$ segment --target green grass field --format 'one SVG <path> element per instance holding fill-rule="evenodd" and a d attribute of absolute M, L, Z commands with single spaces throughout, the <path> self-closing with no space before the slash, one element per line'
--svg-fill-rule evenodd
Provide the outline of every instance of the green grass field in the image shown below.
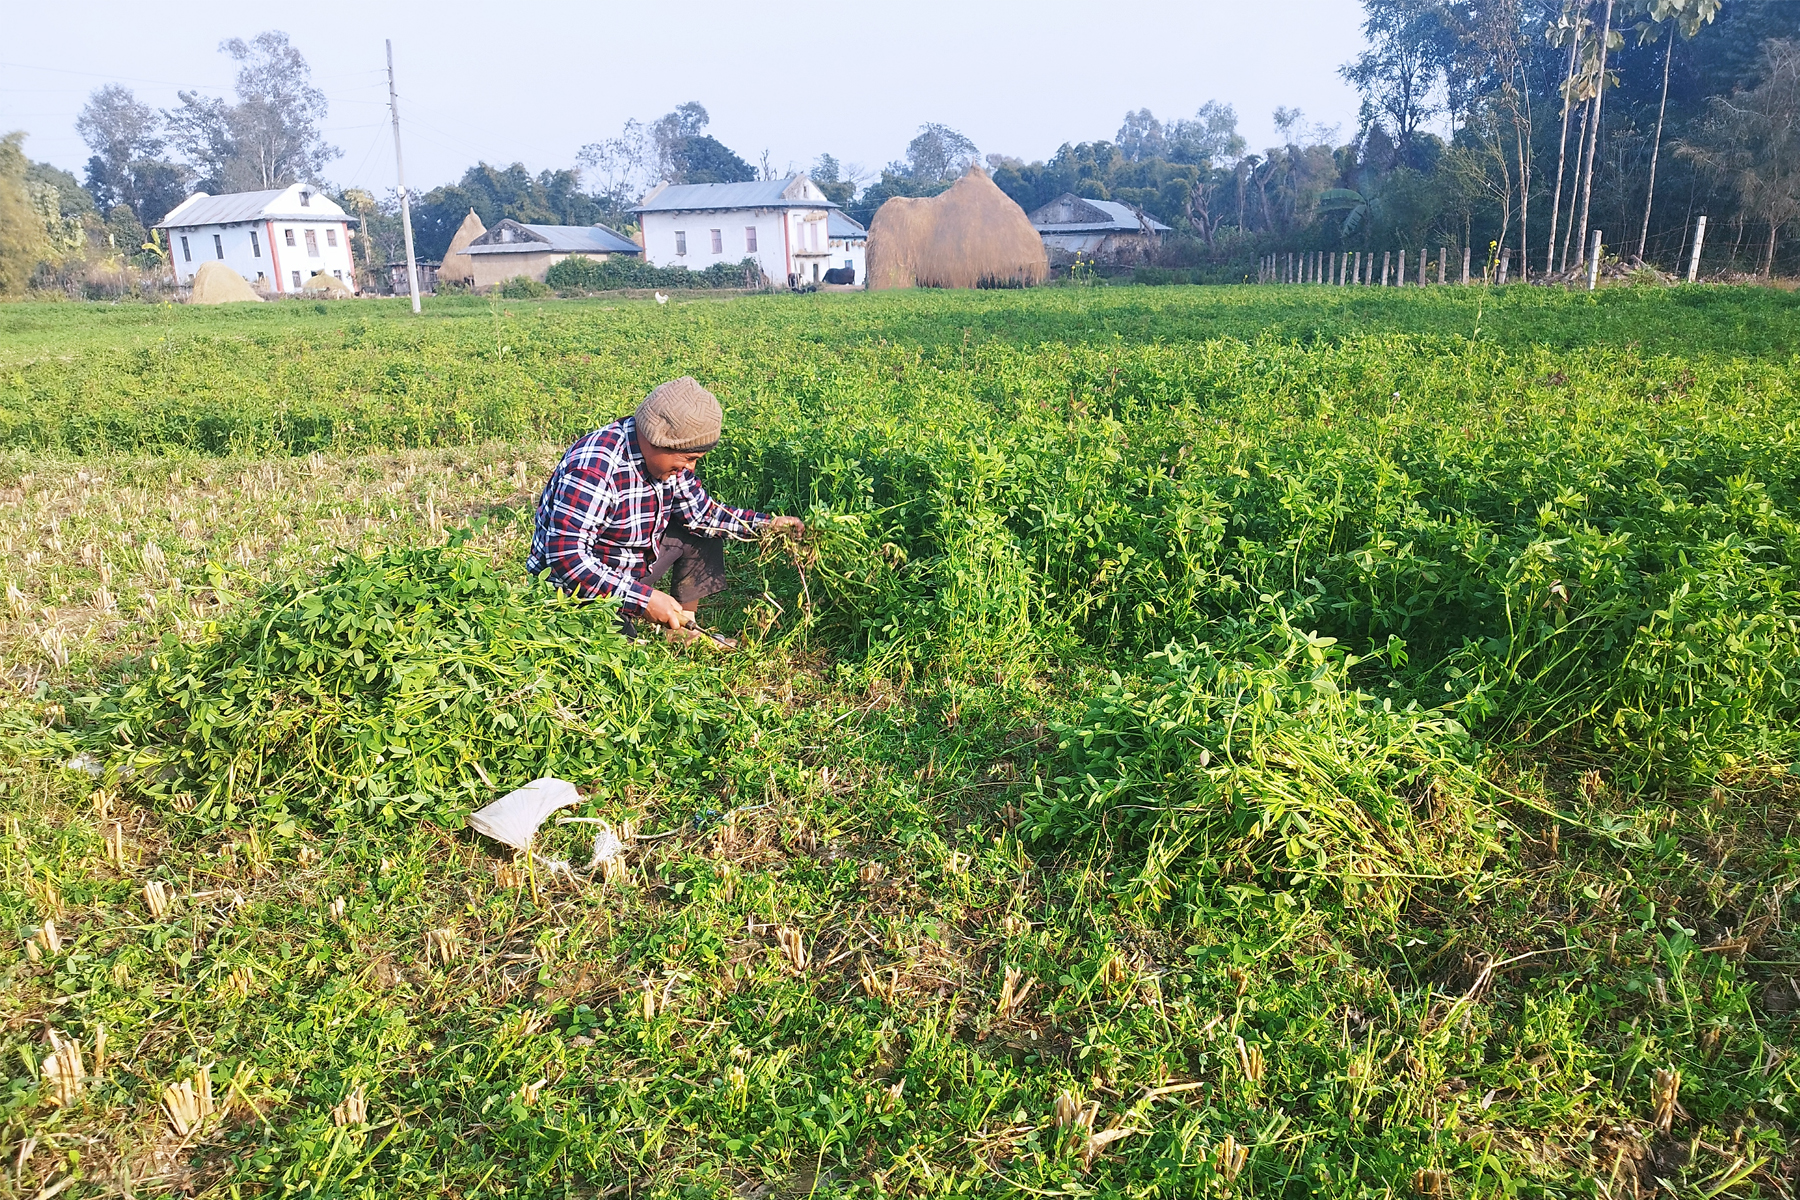
<path fill-rule="evenodd" d="M 1800 296 L 1759 290 L 1116 288 L 619 302 L 438 301 L 418 320 L 397 303 L 0 307 L 0 647 L 9 681 L 0 729 L 5 968 L 0 1192 L 28 1196 L 773 1196 L 876 1195 L 1789 1197 L 1797 1190 L 1800 835 Z M 736 655 L 621 639 L 605 606 L 571 607 L 521 576 L 535 494 L 565 444 L 683 372 L 719 392 L 728 435 L 702 472 L 721 499 L 808 518 L 805 544 L 733 547 L 733 589 L 707 620 L 744 640 Z M 541 773 L 580 785 L 580 809 L 630 835 L 622 871 L 564 875 L 469 833 L 466 813 Z M 585 865 L 595 827 L 547 825 L 540 853 Z"/>

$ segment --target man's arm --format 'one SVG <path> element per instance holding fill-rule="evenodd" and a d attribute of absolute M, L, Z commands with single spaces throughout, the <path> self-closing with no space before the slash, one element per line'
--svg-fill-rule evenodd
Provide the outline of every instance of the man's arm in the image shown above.
<path fill-rule="evenodd" d="M 691 530 L 712 536 L 724 536 L 744 540 L 752 540 L 775 519 L 769 514 L 728 506 L 710 497 L 692 471 L 683 471 L 677 479 L 673 491 L 684 522 Z"/>
<path fill-rule="evenodd" d="M 590 597 L 617 596 L 627 614 L 638 615 L 644 613 L 653 589 L 634 579 L 629 569 L 609 564 L 595 553 L 595 541 L 609 525 L 619 500 L 607 473 L 593 469 L 566 469 L 559 478 L 550 503 L 549 532 L 546 541 L 547 556 L 556 571 L 566 578 L 580 594 Z"/>

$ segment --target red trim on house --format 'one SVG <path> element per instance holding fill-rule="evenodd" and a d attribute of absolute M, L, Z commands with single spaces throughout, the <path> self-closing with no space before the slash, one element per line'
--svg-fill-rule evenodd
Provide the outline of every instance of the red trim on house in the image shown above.
<path fill-rule="evenodd" d="M 285 287 L 280 265 L 275 232 L 272 220 L 265 220 L 265 229 L 268 235 L 273 273 L 274 291 L 277 295 L 284 293 Z"/>
<path fill-rule="evenodd" d="M 360 292 L 355 277 L 354 256 L 352 241 L 348 228 L 347 222 L 340 222 L 340 228 L 344 241 L 344 246 L 350 274 L 349 285 L 353 293 Z"/>

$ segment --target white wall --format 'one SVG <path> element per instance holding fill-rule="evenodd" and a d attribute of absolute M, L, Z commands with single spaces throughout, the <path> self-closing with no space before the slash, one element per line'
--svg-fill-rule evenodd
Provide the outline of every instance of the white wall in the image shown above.
<path fill-rule="evenodd" d="M 747 257 L 755 258 L 765 273 L 778 284 L 785 283 L 789 270 L 789 244 L 783 239 L 790 209 L 742 209 L 694 212 L 652 212 L 640 214 L 645 240 L 645 260 L 658 267 L 684 266 L 697 272 L 719 263 L 735 265 Z M 757 230 L 757 250 L 748 252 L 746 229 L 752 226 Z M 721 231 L 721 251 L 713 254 L 711 236 L 712 229 Z M 677 253 L 677 232 L 685 233 L 686 254 Z"/>
<path fill-rule="evenodd" d="M 202 262 L 221 260 L 252 284 L 274 294 L 296 293 L 311 276 L 321 270 L 342 279 L 352 290 L 356 289 L 348 223 L 341 218 L 306 218 L 279 217 L 248 223 L 175 227 L 168 230 L 172 261 L 180 284 L 189 284 Z M 309 229 L 313 232 L 318 255 L 310 255 L 305 235 Z M 287 245 L 288 231 L 292 232 L 294 246 Z M 300 272 L 298 285 L 293 273 Z"/>

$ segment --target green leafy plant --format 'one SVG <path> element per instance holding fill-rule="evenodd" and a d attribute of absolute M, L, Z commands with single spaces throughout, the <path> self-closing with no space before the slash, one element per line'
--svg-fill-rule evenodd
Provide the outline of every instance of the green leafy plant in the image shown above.
<path fill-rule="evenodd" d="M 209 824 L 229 823 L 248 813 L 273 821 L 293 816 L 351 823 L 428 815 L 452 824 L 482 796 L 551 773 L 615 794 L 650 775 L 654 760 L 668 766 L 697 758 L 733 723 L 732 713 L 680 684 L 681 664 L 630 646 L 618 631 L 614 605 L 577 603 L 470 548 L 440 547 L 344 557 L 316 583 L 276 586 L 197 643 L 170 642 L 150 654 L 144 675 L 93 703 L 93 752 L 116 758 L 141 794 Z"/>

